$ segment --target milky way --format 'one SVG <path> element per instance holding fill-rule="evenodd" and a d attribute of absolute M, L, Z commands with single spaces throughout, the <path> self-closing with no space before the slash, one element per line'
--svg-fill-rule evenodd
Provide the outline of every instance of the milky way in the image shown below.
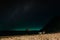
<path fill-rule="evenodd" d="M 22 28 L 22 27 L 25 27 L 25 28 L 27 27 L 30 26 L 30 27 L 37 27 L 40 28 L 40 27 L 43 28 L 43 26 L 47 23 L 51 17 L 54 17 L 51 15 L 52 13 L 49 14 L 49 6 L 48 6 L 48 3 L 47 0 L 45 1 L 43 0 L 43 1 L 36 0 L 34 1 L 35 0 L 27 1 L 27 0 L 26 1 L 19 1 L 20 0 L 14 1 L 14 3 L 12 2 L 12 3 L 9 3 L 7 4 L 7 3 L 5 3 L 5 8 L 4 5 L 3 6 L 1 6 L 2 8 L 1 9 L 2 11 L 0 12 L 1 14 L 0 18 L 1 18 L 1 21 L 0 21 L 1 22 L 0 24 L 1 24 L 2 27 L 4 27 L 4 28 L 7 27 L 6 29 L 10 29 L 11 28 L 11 29 L 14 29 L 14 28 Z M 4 26 L 2 26 L 3 24 Z M 34 24 L 35 26 L 33 26 Z M 6 26 L 4 27 L 4 26 Z M 3 3 L 4 4 L 4 3 Z M 2 4 L 1 4 L 2 5 Z"/>

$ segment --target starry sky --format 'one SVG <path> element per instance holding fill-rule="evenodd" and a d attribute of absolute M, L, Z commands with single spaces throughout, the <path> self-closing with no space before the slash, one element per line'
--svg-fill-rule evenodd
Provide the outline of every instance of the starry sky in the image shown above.
<path fill-rule="evenodd" d="M 1 27 L 0 25 L 1 29 L 7 29 L 8 30 L 13 29 L 11 30 L 16 29 L 20 30 L 18 28 L 22 29 L 26 28 L 30 28 L 35 29 L 33 28 L 39 29 L 43 28 L 45 24 L 46 25 L 47 24 L 49 20 L 53 17 L 53 12 L 52 8 L 53 8 L 51 4 L 48 4 L 48 0 L 43 1 L 45 0 L 39 0 L 41 1 L 37 0 L 33 1 L 35 0 L 26 1 L 28 0 L 24 1 L 25 0 L 21 1 L 17 0 L 19 1 L 11 1 L 6 3 L 4 2 L 1 4 L 0 11 L 1 9 L 0 14 L 1 12 L 0 17 L 0 23 Z M 49 7 L 50 7 L 50 8 L 49 9 Z M 50 10 L 51 10 L 51 11 L 50 12 Z"/>

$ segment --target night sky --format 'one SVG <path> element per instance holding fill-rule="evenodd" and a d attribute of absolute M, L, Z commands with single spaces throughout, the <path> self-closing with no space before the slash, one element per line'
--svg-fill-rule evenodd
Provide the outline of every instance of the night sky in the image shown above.
<path fill-rule="evenodd" d="M 1 9 L 0 14 L 0 25 L 1 29 L 11 30 L 9 29 L 15 30 L 13 29 L 17 30 L 27 28 L 31 28 L 33 30 L 35 27 L 37 30 L 43 28 L 44 26 L 45 25 L 49 22 L 47 21 L 51 21 L 49 20 L 54 16 L 53 13 L 53 7 L 50 3 L 49 5 L 49 0 L 44 0 L 46 1 L 42 0 L 29 0 L 31 1 L 25 0 L 27 1 L 21 0 L 22 1 L 17 0 L 16 1 L 12 1 L 8 2 L 9 1 L 5 2 L 2 2 L 0 6 L 0 11 Z"/>

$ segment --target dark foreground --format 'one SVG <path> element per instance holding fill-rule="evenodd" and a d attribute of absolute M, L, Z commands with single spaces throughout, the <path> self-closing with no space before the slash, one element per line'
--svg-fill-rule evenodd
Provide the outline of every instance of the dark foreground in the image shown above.
<path fill-rule="evenodd" d="M 27 35 L 34 34 L 38 34 L 39 31 L 0 31 L 0 36 L 6 36 L 17 35 L 22 35 L 29 34 Z"/>

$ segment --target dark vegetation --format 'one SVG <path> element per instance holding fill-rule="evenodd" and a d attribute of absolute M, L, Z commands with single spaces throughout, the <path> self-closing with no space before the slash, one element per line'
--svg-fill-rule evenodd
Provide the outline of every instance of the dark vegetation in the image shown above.
<path fill-rule="evenodd" d="M 60 32 L 60 16 L 55 16 L 55 17 L 50 20 L 52 21 L 47 22 L 49 23 L 45 25 L 45 27 L 40 31 L 45 31 L 47 33 L 53 33 Z"/>

